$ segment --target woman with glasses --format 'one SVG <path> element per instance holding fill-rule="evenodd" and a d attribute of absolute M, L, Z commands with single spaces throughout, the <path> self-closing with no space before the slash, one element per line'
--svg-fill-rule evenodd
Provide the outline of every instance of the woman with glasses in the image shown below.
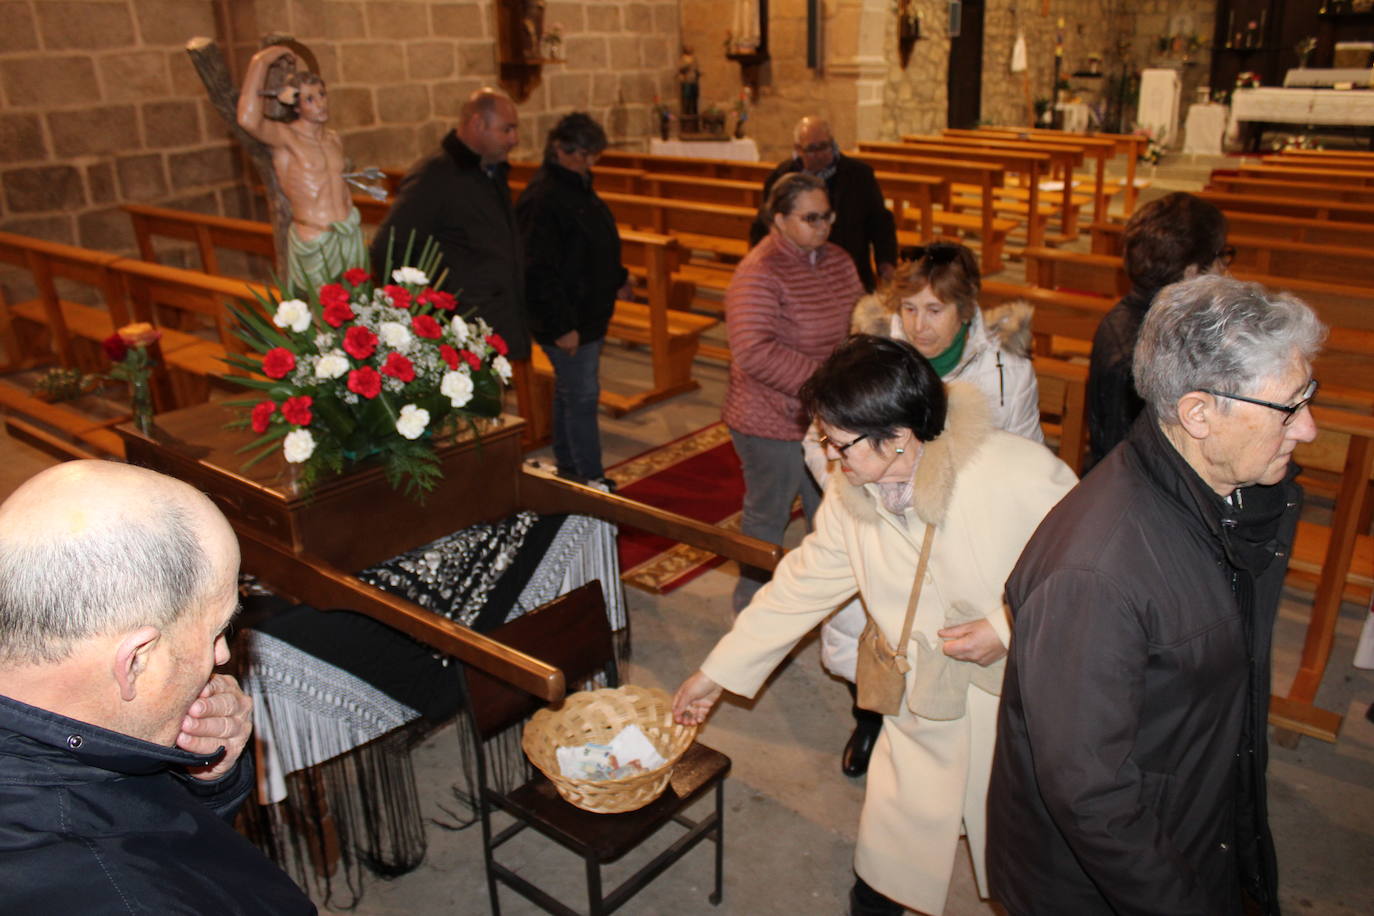
<path fill-rule="evenodd" d="M 621 245 L 614 216 L 593 189 L 591 168 L 608 143 L 603 128 L 586 113 L 574 112 L 562 117 L 549 133 L 543 166 L 534 174 L 515 207 L 524 246 L 526 278 L 526 314 L 532 335 L 548 357 L 554 369 L 553 445 L 558 474 L 577 480 L 593 481 L 613 490 L 613 484 L 604 476 L 598 422 L 600 351 L 618 298 L 629 299 L 633 292 L 621 260 Z"/>
<path fill-rule="evenodd" d="M 904 653 L 910 665 L 898 705 L 885 714 L 868 776 L 855 856 L 856 881 L 851 896 L 851 914 L 942 913 L 961 832 L 967 835 L 980 890 L 984 892 L 985 798 L 992 759 L 1003 662 L 1011 633 L 1002 601 L 1003 584 L 1023 546 L 1046 513 L 1076 483 L 1073 473 L 1045 447 L 993 427 L 987 397 L 977 387 L 960 381 L 945 385 L 931 366 L 908 342 L 858 334 L 838 348 L 801 390 L 802 403 L 819 424 L 828 457 L 837 462 L 811 534 L 782 563 L 697 671 L 676 692 L 673 711 L 679 722 L 700 723 L 725 690 L 751 698 L 800 638 L 857 591 L 887 649 Z"/>
<path fill-rule="evenodd" d="M 801 443 L 809 424 L 798 397 L 801 387 L 846 335 L 850 313 L 863 290 L 852 260 L 842 249 L 826 241 L 834 218 L 823 180 L 800 172 L 785 176 L 773 185 L 763 209 L 771 231 L 738 265 L 725 294 L 726 322 L 731 357 L 730 374 L 722 412 L 742 466 L 745 488 L 741 532 L 780 545 L 798 493 L 808 525 L 820 500 L 820 491 L 805 470 Z M 733 608 L 739 612 L 768 577 L 764 571 L 744 568 L 733 595 Z"/>
<path fill-rule="evenodd" d="M 857 304 L 851 322 L 851 330 L 910 342 L 944 381 L 969 381 L 985 394 L 991 409 L 992 426 L 1037 442 L 1044 442 L 1040 424 L 1037 380 L 1029 355 L 1031 306 L 1015 302 L 989 312 L 987 322 L 978 302 L 980 275 L 975 255 L 959 243 L 938 242 L 908 250 L 892 281 Z M 822 662 L 831 673 L 848 681 L 852 693 L 858 640 L 866 621 L 859 602 L 850 602 L 826 623 L 822 631 Z M 854 704 L 855 728 L 842 753 L 841 770 L 850 777 L 864 775 L 881 726 L 881 717 Z M 831 468 L 814 424 L 804 443 L 807 467 L 822 489 Z"/>
<path fill-rule="evenodd" d="M 1123 239 L 1123 263 L 1132 288 L 1101 321 L 1094 336 L 1086 395 L 1086 414 L 1090 452 L 1088 467 L 1092 467 L 1123 440 L 1144 406 L 1132 379 L 1132 361 L 1139 329 L 1158 291 L 1173 283 L 1209 273 L 1224 274 L 1236 252 L 1226 245 L 1227 221 L 1219 208 L 1188 193 L 1174 192 L 1148 204 L 1135 212 L 1127 223 Z"/>

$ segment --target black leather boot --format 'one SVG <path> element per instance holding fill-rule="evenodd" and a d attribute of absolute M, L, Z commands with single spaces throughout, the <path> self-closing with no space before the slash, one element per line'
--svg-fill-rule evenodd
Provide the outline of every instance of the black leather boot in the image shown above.
<path fill-rule="evenodd" d="M 842 772 L 848 777 L 859 777 L 866 773 L 872 752 L 882 725 L 882 715 L 862 708 L 855 705 L 853 709 L 855 728 L 842 753 Z M 850 683 L 849 688 L 852 695 L 856 695 L 856 687 Z"/>

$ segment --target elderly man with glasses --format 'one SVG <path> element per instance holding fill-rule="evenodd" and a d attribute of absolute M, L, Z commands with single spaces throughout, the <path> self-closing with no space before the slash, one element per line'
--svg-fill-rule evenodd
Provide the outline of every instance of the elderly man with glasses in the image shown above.
<path fill-rule="evenodd" d="M 1292 297 L 1222 276 L 1202 276 L 1162 289 L 1142 324 L 1134 356 L 1135 382 L 1146 406 L 1127 437 L 1046 517 L 1008 579 L 1006 593 L 1014 619 L 989 800 L 989 871 L 993 894 L 1013 914 L 1172 914 L 1278 914 L 1275 853 L 1267 821 L 1265 781 L 1272 629 L 1300 508 L 1293 451 L 1318 433 L 1308 406 L 1318 387 L 1310 366 L 1326 331 L 1310 309 Z"/>
<path fill-rule="evenodd" d="M 767 198 L 773 186 L 782 176 L 799 172 L 814 175 L 823 180 L 834 215 L 829 240 L 847 252 L 853 260 L 864 289 L 872 293 L 878 279 L 886 280 L 893 273 L 897 260 L 895 222 L 871 167 L 840 152 L 827 121 L 808 115 L 797 124 L 794 134 L 794 157 L 778 165 L 765 181 L 762 197 Z M 771 224 L 761 217 L 751 229 L 750 244 L 755 245 L 771 232 Z"/>

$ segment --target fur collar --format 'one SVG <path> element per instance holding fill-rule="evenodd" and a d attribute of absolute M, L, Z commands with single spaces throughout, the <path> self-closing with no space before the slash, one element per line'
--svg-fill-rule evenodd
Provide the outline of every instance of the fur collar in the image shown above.
<path fill-rule="evenodd" d="M 947 384 L 948 410 L 946 427 L 939 437 L 925 444 L 923 455 L 915 471 L 913 490 L 913 508 L 922 521 L 938 526 L 943 523 L 960 469 L 969 462 L 985 441 L 993 428 L 986 396 L 972 383 L 956 381 Z M 870 484 L 860 487 L 850 484 L 843 473 L 832 474 L 838 497 L 855 518 L 866 524 L 877 524 L 881 518 L 877 506 L 876 485 Z"/>
<path fill-rule="evenodd" d="M 1035 307 L 1022 300 L 1015 300 L 992 308 L 975 310 L 973 326 L 970 330 L 970 340 L 976 342 L 986 339 L 990 345 L 996 346 L 1011 354 L 1029 358 L 1031 349 L 1031 324 Z M 851 315 L 850 333 L 900 338 L 900 333 L 894 335 L 893 323 L 894 311 L 888 308 L 882 297 L 876 293 L 866 295 L 857 302 Z"/>

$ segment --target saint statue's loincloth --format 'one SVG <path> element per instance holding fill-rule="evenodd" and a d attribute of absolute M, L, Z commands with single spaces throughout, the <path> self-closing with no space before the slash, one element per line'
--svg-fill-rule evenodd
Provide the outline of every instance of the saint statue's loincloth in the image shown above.
<path fill-rule="evenodd" d="M 300 239 L 293 224 L 289 233 L 288 282 L 297 295 L 310 290 L 316 290 L 323 284 L 337 281 L 344 271 L 356 267 L 370 269 L 368 254 L 362 235 L 360 212 L 353 206 L 347 218 L 330 224 L 315 238 L 307 241 Z"/>

